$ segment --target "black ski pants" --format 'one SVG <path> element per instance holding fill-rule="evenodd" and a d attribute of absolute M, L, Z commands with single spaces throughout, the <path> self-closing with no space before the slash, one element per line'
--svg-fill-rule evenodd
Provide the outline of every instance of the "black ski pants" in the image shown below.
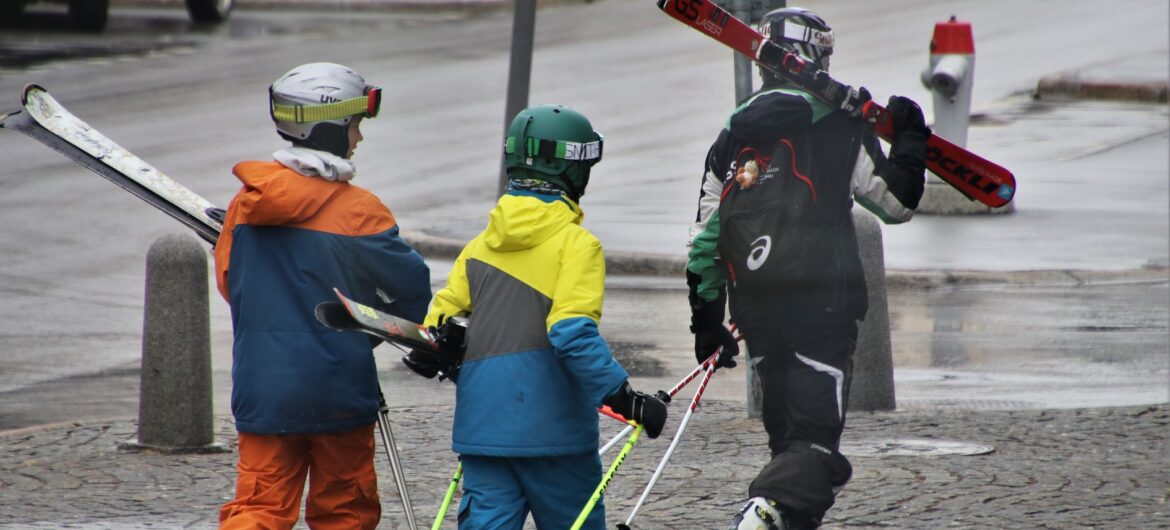
<path fill-rule="evenodd" d="M 785 325 L 768 318 L 745 318 L 741 315 L 736 321 L 744 336 L 763 394 L 762 415 L 772 457 L 749 487 L 749 495 L 766 497 L 779 503 L 801 527 L 815 528 L 834 501 L 835 496 L 851 477 L 852 467 L 838 449 L 844 427 L 857 337 L 857 321 L 820 322 L 799 326 Z"/>

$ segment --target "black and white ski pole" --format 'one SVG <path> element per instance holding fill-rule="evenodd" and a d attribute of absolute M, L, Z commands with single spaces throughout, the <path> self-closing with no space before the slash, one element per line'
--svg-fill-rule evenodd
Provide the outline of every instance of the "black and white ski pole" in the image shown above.
<path fill-rule="evenodd" d="M 384 446 L 391 465 L 392 471 L 410 530 L 417 530 L 413 509 L 408 492 L 405 477 L 399 458 L 395 441 L 390 427 L 388 406 L 383 395 L 380 393 L 380 402 L 378 420 L 378 424 Z"/>

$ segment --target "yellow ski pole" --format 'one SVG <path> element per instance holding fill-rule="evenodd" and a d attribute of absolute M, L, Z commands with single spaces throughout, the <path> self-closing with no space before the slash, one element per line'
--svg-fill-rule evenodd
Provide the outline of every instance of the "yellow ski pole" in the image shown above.
<path fill-rule="evenodd" d="M 430 530 L 439 530 L 443 521 L 445 518 L 451 502 L 462 476 L 462 467 L 460 462 L 451 480 L 445 497 L 440 507 L 435 521 Z M 633 429 L 635 424 L 621 416 L 614 413 L 607 407 L 604 406 L 599 409 L 599 413 L 610 417 L 627 424 L 626 428 L 622 431 L 621 436 Z M 605 447 L 599 450 L 599 454 L 604 454 L 610 444 L 616 443 L 616 438 Z"/>
<path fill-rule="evenodd" d="M 462 472 L 462 466 L 460 461 L 451 480 L 445 496 L 431 529 L 432 530 L 439 530 L 448 511 L 449 507 L 461 478 Z"/>
<path fill-rule="evenodd" d="M 595 506 L 600 500 L 609 483 L 624 460 L 632 449 L 643 430 L 643 426 L 638 424 L 602 479 L 572 526 L 570 530 L 580 530 Z M 631 426 L 636 422 L 630 421 Z"/>

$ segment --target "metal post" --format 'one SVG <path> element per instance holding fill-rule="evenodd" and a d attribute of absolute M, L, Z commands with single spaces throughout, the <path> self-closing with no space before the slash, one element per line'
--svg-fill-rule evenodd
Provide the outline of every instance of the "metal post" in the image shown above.
<path fill-rule="evenodd" d="M 759 418 L 762 414 L 760 404 L 762 400 L 762 391 L 755 373 L 755 368 L 749 358 L 750 354 L 745 341 L 743 348 L 743 355 L 745 360 L 743 364 L 746 384 L 748 417 L 753 418 Z M 735 104 L 739 106 L 753 91 L 752 77 L 754 68 L 752 61 L 741 54 L 734 53 Z M 757 23 L 767 11 L 786 7 L 786 0 L 756 0 L 759 5 L 756 13 L 752 10 L 752 0 L 732 0 L 732 12 L 734 16 L 750 23 Z"/>
<path fill-rule="evenodd" d="M 417 526 L 413 506 L 408 493 L 408 486 L 400 460 L 395 439 L 392 432 L 389 417 L 389 410 L 383 394 L 379 388 L 380 399 L 377 423 L 385 451 L 389 460 L 394 479 L 398 490 L 409 530 L 417 530 Z"/>
<path fill-rule="evenodd" d="M 504 126 L 505 135 L 511 120 L 528 105 L 535 21 L 536 0 L 515 0 L 509 75 L 506 103 Z M 503 163 L 503 155 L 501 147 L 501 157 L 500 174 L 497 190 L 497 196 L 503 195 L 506 189 L 508 178 Z"/>
<path fill-rule="evenodd" d="M 752 93 L 753 89 L 752 75 L 753 71 L 753 64 L 751 60 L 739 53 L 733 53 L 733 59 L 735 90 L 735 104 L 738 105 Z M 753 22 L 752 17 L 750 0 L 733 0 L 731 12 L 738 18 L 745 21 Z"/>

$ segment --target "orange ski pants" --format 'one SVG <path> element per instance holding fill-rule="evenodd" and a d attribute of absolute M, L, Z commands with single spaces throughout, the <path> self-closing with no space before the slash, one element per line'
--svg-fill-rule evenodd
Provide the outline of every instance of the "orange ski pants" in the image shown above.
<path fill-rule="evenodd" d="M 354 529 L 374 529 L 377 525 L 381 515 L 374 464 L 374 435 L 372 425 L 344 432 L 325 434 L 271 435 L 238 433 L 238 474 L 235 499 L 220 508 L 220 530 L 284 530 L 292 528 L 297 521 L 306 478 L 310 487 L 305 502 L 305 522 L 313 530 Z"/>

